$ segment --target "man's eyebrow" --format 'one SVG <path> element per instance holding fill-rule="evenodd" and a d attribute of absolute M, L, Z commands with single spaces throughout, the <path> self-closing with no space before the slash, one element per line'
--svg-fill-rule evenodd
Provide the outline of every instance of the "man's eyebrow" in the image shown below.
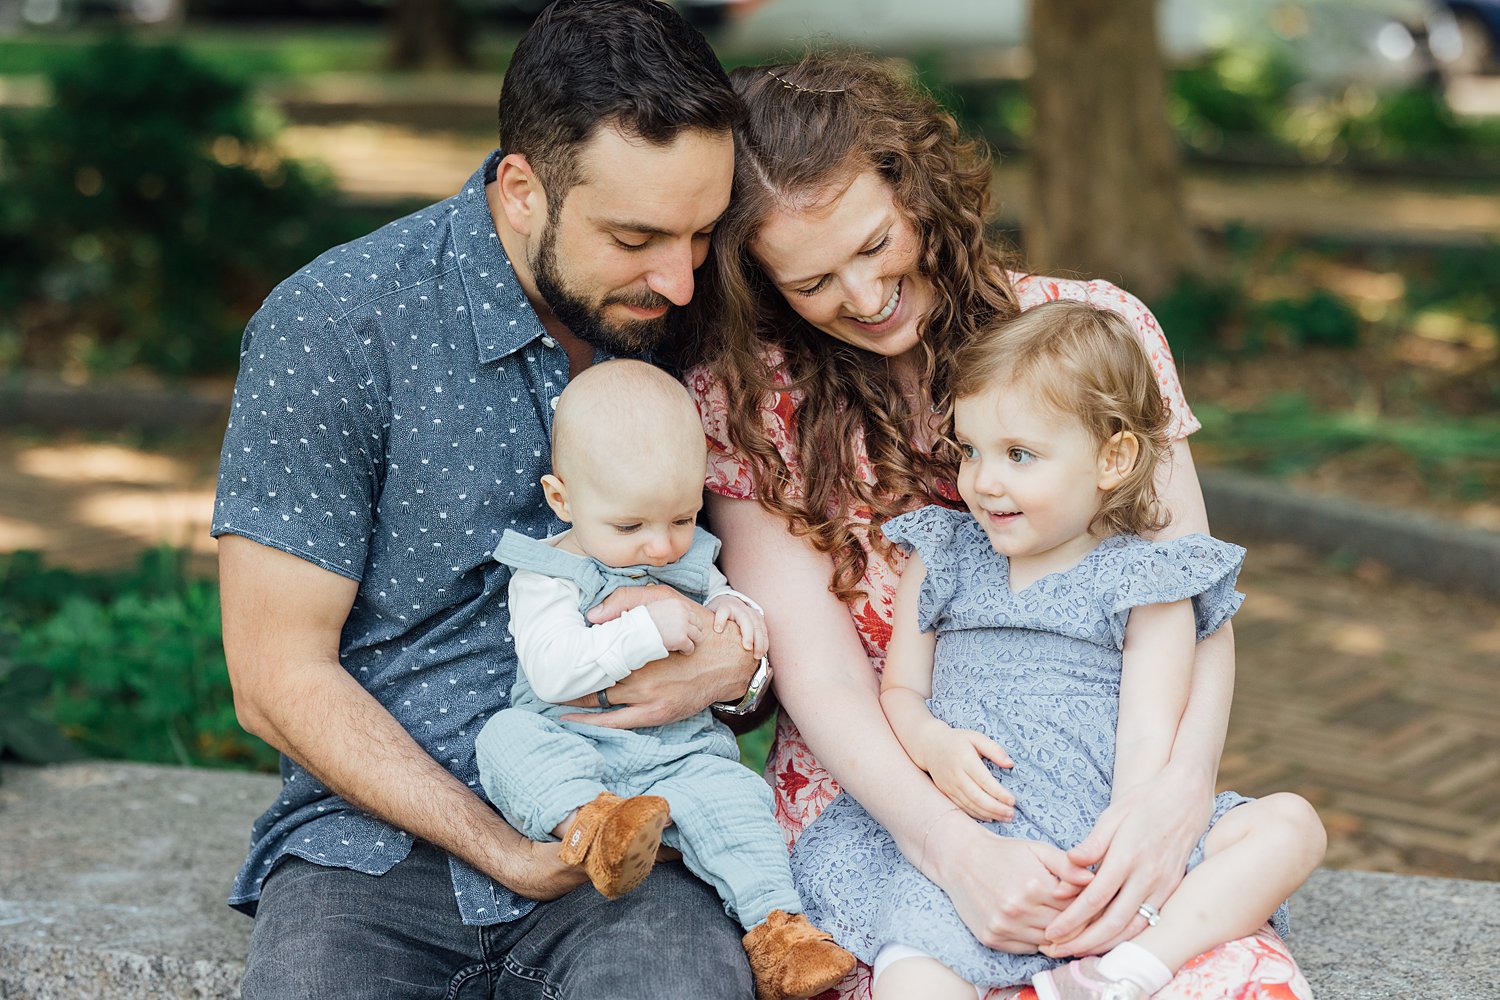
<path fill-rule="evenodd" d="M 604 219 L 601 224 L 604 228 L 651 236 L 663 236 L 670 237 L 678 235 L 675 231 L 665 229 L 659 226 L 641 221 L 626 219 Z M 722 214 L 706 225 L 693 232 L 700 232 L 717 227 L 723 218 Z"/>

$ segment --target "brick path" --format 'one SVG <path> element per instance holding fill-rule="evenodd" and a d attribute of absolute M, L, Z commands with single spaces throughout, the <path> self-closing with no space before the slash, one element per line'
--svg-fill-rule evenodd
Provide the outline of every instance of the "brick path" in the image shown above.
<path fill-rule="evenodd" d="M 1296 790 L 1317 804 L 1332 835 L 1328 863 L 1336 867 L 1500 879 L 1500 606 L 1389 577 L 1371 566 L 1343 572 L 1313 559 L 1293 546 L 1251 542 L 1251 560 L 1242 579 L 1249 598 L 1236 623 L 1239 657 L 1236 701 L 1222 771 L 1223 784 L 1254 795 L 1281 789 Z M 191 546 L 203 571 L 211 571 L 213 545 L 206 535 L 217 452 L 217 428 L 149 447 L 81 435 L 41 438 L 0 431 L 0 551 L 39 547 L 58 563 L 90 569 L 129 562 L 142 546 L 158 542 Z"/>

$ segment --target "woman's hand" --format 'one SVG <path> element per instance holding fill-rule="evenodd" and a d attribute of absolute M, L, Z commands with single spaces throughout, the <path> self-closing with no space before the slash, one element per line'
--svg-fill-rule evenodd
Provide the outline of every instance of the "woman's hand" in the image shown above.
<path fill-rule="evenodd" d="M 926 838 L 926 850 L 933 859 L 939 885 L 947 892 L 963 922 L 985 946 L 1010 953 L 1036 952 L 1046 941 L 1045 929 L 1092 878 L 1092 872 L 1073 863 L 1064 852 L 1042 842 L 997 836 L 954 809 L 935 820 Z"/>
<path fill-rule="evenodd" d="M 1041 950 L 1053 958 L 1100 954 L 1141 932 L 1148 925 L 1136 909 L 1146 901 L 1160 908 L 1182 881 L 1188 856 L 1207 825 L 1213 802 L 1212 785 L 1192 781 L 1170 766 L 1110 804 L 1085 840 L 1068 852 L 1069 860 L 1078 866 L 1095 867 L 1094 879 L 1046 929 L 1047 946 Z"/>

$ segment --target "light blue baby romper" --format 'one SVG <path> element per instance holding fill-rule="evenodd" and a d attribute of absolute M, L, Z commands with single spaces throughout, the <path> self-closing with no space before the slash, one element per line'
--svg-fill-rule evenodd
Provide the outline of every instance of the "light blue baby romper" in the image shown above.
<path fill-rule="evenodd" d="M 1110 537 L 1070 570 L 1049 575 L 1012 595 L 1008 560 L 994 551 L 981 526 L 966 512 L 931 506 L 894 518 L 883 527 L 888 538 L 920 553 L 927 570 L 918 601 L 918 625 L 938 634 L 929 708 L 935 717 L 957 728 L 977 730 L 996 740 L 1016 762 L 1010 771 L 988 766 L 1017 797 L 1016 818 L 1012 823 L 986 822 L 999 835 L 1041 840 L 1067 850 L 1083 840 L 1110 799 L 1125 626 L 1131 607 L 1193 598 L 1199 641 L 1221 628 L 1244 600 L 1233 588 L 1245 550 L 1200 534 L 1158 544 L 1128 534 Z M 962 923 L 946 894 L 906 860 L 888 833 L 848 793 L 841 793 L 802 834 L 793 851 L 792 867 L 809 919 L 868 965 L 885 943 L 903 944 L 934 956 L 977 987 L 1025 984 L 1035 972 L 1061 964 L 1038 954 L 1010 954 L 988 949 Z M 1248 798 L 1227 791 L 1217 796 L 1210 824 Z M 1278 934 L 1286 935 L 1286 904 L 1271 921 Z M 1203 860 L 1202 838 L 1188 860 L 1189 869 Z"/>
<path fill-rule="evenodd" d="M 728 914 L 748 930 L 761 923 L 772 910 L 803 912 L 792 882 L 784 842 L 775 823 L 771 790 L 762 777 L 741 765 L 734 733 L 705 710 L 685 720 L 648 728 L 621 730 L 561 720 L 560 716 L 604 711 L 543 702 L 531 689 L 524 672 L 518 669 L 511 695 L 511 707 L 492 716 L 475 741 L 481 782 L 489 798 L 511 825 L 532 841 L 555 841 L 552 831 L 573 811 L 607 790 L 622 797 L 653 793 L 668 800 L 672 823 L 663 833 L 663 841 L 681 852 L 687 868 L 717 890 Z M 506 531 L 494 557 L 514 570 L 527 570 L 576 583 L 583 590 L 578 611 L 583 614 L 619 587 L 664 582 L 694 600 L 703 600 L 709 587 L 709 571 L 721 543 L 700 527 L 687 554 L 668 567 L 610 567 L 513 531 Z"/>

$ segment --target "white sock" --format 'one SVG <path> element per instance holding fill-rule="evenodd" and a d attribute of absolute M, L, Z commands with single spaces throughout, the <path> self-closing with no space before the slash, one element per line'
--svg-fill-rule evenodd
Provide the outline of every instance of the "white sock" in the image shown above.
<path fill-rule="evenodd" d="M 1097 967 L 1098 975 L 1107 980 L 1130 980 L 1143 988 L 1148 993 L 1153 994 L 1160 990 L 1171 980 L 1173 973 L 1154 955 L 1142 947 L 1132 942 L 1123 942 L 1101 958 Z"/>

